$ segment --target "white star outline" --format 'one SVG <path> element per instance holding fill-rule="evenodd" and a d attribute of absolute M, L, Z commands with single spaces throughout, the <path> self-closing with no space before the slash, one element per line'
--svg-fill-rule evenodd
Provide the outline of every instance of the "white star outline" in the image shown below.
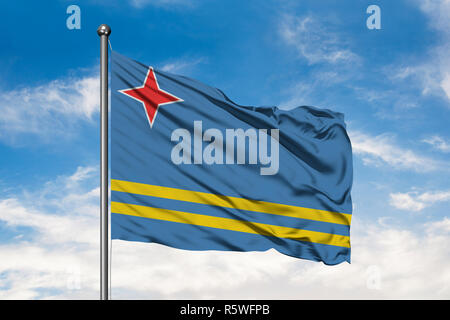
<path fill-rule="evenodd" d="M 156 74 L 152 66 L 151 65 L 148 69 L 143 85 L 139 87 L 136 87 L 118 90 L 121 93 L 141 103 L 144 109 L 145 114 L 150 125 L 151 130 L 154 123 L 160 106 L 174 103 L 183 102 L 184 100 L 160 88 L 159 85 Z M 172 97 L 178 99 L 175 101 L 171 101 L 158 104 L 155 113 L 153 117 L 153 123 L 150 119 L 146 109 L 144 101 L 138 99 L 124 92 L 125 91 L 145 88 L 148 78 L 151 72 L 153 73 L 156 85 L 159 91 L 161 91 L 167 94 Z"/>

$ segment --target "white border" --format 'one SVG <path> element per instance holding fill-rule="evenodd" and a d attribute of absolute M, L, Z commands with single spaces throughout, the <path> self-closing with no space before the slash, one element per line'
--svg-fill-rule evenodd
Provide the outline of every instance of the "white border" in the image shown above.
<path fill-rule="evenodd" d="M 118 90 L 118 91 L 127 96 L 137 101 L 141 102 L 141 103 L 143 107 L 148 121 L 151 129 L 154 123 L 160 106 L 163 105 L 180 102 L 183 102 L 184 100 L 160 88 L 157 79 L 155 71 L 154 72 L 153 67 L 149 67 L 146 77 L 142 86 L 141 87 L 137 87 L 125 89 Z M 177 101 L 174 101 L 166 102 L 158 104 L 155 113 L 153 117 L 153 121 L 154 122 L 150 121 L 144 101 L 138 99 L 124 92 L 125 91 L 131 90 L 142 89 L 144 88 L 148 78 L 150 74 L 150 71 L 152 71 L 156 85 L 158 90 L 163 92 L 172 97 L 177 99 Z"/>

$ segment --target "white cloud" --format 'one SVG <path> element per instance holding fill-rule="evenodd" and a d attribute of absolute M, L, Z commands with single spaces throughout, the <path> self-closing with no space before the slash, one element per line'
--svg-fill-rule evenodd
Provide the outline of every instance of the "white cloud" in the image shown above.
<path fill-rule="evenodd" d="M 450 218 L 447 218 L 447 217 L 442 220 L 428 223 L 427 225 L 426 223 L 427 232 L 430 233 L 435 232 L 433 233 L 442 234 L 450 233 Z"/>
<path fill-rule="evenodd" d="M 298 54 L 302 57 L 311 65 L 315 65 L 308 74 L 308 79 L 294 84 L 289 92 L 291 96 L 280 104 L 284 106 L 303 105 L 335 105 L 340 98 L 332 97 L 335 92 L 347 88 L 353 89 L 357 98 L 367 101 L 377 110 L 376 115 L 383 119 L 403 119 L 414 116 L 409 110 L 420 107 L 422 103 L 419 97 L 432 95 L 443 98 L 445 102 L 450 100 L 450 38 L 450 13 L 448 1 L 416 1 L 428 19 L 433 31 L 437 34 L 440 41 L 428 50 L 426 58 L 415 59 L 414 52 L 402 57 L 402 60 L 376 70 L 367 71 L 362 62 L 364 58 L 352 51 L 352 45 L 346 38 L 344 34 L 337 33 L 332 27 L 321 22 L 325 20 L 313 16 L 297 17 L 287 14 L 283 16 L 280 24 L 279 31 L 283 41 L 297 50 Z M 389 86 L 383 89 L 364 87 L 364 85 L 376 75 L 390 79 Z M 317 75 L 317 68 L 326 76 L 325 70 L 329 71 L 332 66 L 329 78 Z M 336 72 L 337 77 L 333 76 L 331 72 Z"/>
<path fill-rule="evenodd" d="M 40 241 L 47 243 L 67 243 L 71 242 L 82 243 L 88 243 L 93 241 L 92 218 L 98 218 L 98 211 L 99 187 L 92 187 L 86 190 L 87 186 L 80 184 L 83 180 L 97 178 L 98 176 L 96 167 L 79 167 L 73 175 L 67 177 L 62 176 L 42 186 L 40 190 L 33 192 L 25 192 L 24 194 L 0 200 L 0 219 L 10 227 L 21 226 L 31 227 L 41 235 Z"/>
<path fill-rule="evenodd" d="M 94 167 L 78 167 L 75 173 L 72 175 L 68 177 L 68 180 L 72 182 L 82 181 L 92 176 L 93 173 L 96 173 L 97 169 Z"/>
<path fill-rule="evenodd" d="M 390 196 L 390 204 L 396 208 L 399 209 L 403 210 L 416 211 L 420 211 L 426 207 L 425 203 L 418 201 L 417 201 L 408 193 L 391 193 Z"/>
<path fill-rule="evenodd" d="M 93 298 L 97 290 L 98 273 L 92 271 L 98 269 L 99 215 L 99 190 L 97 186 L 98 176 L 98 170 L 94 167 L 79 167 L 71 176 L 61 176 L 41 186 L 39 190 L 27 191 L 22 194 L 0 200 L 0 219 L 14 235 L 13 240 L 0 242 L 0 272 L 2 276 L 0 280 L 0 299 L 34 299 L 51 298 L 54 294 L 62 298 L 76 297 L 83 298 L 85 293 L 87 298 Z M 74 289 L 73 282 L 80 282 L 84 289 L 83 293 Z"/>
<path fill-rule="evenodd" d="M 450 49 L 450 3 L 448 0 L 416 0 L 415 3 L 423 12 L 428 19 L 428 23 L 431 29 L 437 32 L 438 40 L 438 44 L 429 49 L 428 56 L 430 57 L 424 61 L 423 58 L 417 64 L 394 66 L 388 66 L 387 72 L 392 80 L 397 80 L 404 81 L 409 87 L 420 86 L 422 95 L 428 95 L 430 94 L 440 96 L 450 101 L 450 56 L 448 53 Z"/>
<path fill-rule="evenodd" d="M 363 161 L 367 165 L 373 165 L 375 166 L 388 165 L 395 169 L 412 170 L 419 172 L 427 172 L 442 169 L 448 169 L 448 165 L 420 155 L 411 150 L 402 148 L 395 144 L 391 136 L 385 135 L 371 136 L 358 131 L 349 131 L 352 147 L 354 153 L 361 156 Z"/>
<path fill-rule="evenodd" d="M 345 263 L 333 267 L 285 256 L 274 251 L 241 253 L 233 252 L 199 252 L 179 250 L 155 244 L 120 241 L 112 241 L 112 298 L 179 299 L 329 299 L 401 298 L 450 299 L 450 254 L 446 245 L 450 240 L 450 219 L 446 218 L 424 224 L 419 234 L 407 229 L 391 226 L 384 218 L 383 223 L 362 223 L 358 216 L 362 213 L 355 210 L 352 228 L 352 264 Z M 17 226 L 27 226 L 35 231 L 33 237 L 16 238 L 13 242 L 0 244 L 0 286 L 0 299 L 69 298 L 98 299 L 99 268 L 98 205 L 97 172 L 91 168 L 79 168 L 70 176 L 61 176 L 47 184 L 43 193 L 36 191 L 26 193 L 25 198 L 1 199 L 0 220 L 7 223 L 11 230 Z M 421 195 L 420 200 L 440 198 L 437 194 Z M 50 199 L 54 202 L 49 210 L 43 203 Z M 61 203 L 59 211 L 55 209 L 58 198 Z"/>
<path fill-rule="evenodd" d="M 443 77 L 442 81 L 441 81 L 440 85 L 442 89 L 446 94 L 447 97 L 450 101 L 450 73 L 446 73 Z"/>
<path fill-rule="evenodd" d="M 416 0 L 417 3 L 423 12 L 424 11 L 430 18 L 429 22 L 430 26 L 449 35 L 450 35 L 450 19 L 449 21 L 450 13 L 450 0 Z"/>
<path fill-rule="evenodd" d="M 429 144 L 435 148 L 445 153 L 449 153 L 450 151 L 450 142 L 447 141 L 443 138 L 437 135 L 436 135 L 429 138 L 425 139 L 422 140 L 422 142 Z"/>
<path fill-rule="evenodd" d="M 309 64 L 312 64 L 324 62 L 334 64 L 345 62 L 352 62 L 354 63 L 359 61 L 359 57 L 349 49 L 344 39 L 336 33 L 328 29 L 315 18 L 311 16 L 303 17 L 297 17 L 284 15 L 280 27 L 280 33 L 282 38 L 286 43 L 295 47 L 299 55 L 307 60 Z"/>
<path fill-rule="evenodd" d="M 438 202 L 446 202 L 450 201 L 450 191 L 436 191 L 432 192 L 428 192 L 420 193 L 416 192 L 402 193 L 390 193 L 390 204 L 398 209 L 412 211 L 420 211 L 427 207 L 432 205 Z"/>
<path fill-rule="evenodd" d="M 448 48 L 444 49 L 440 47 L 431 48 L 430 59 L 427 61 L 418 63 L 417 65 L 408 65 L 406 66 L 401 63 L 396 65 L 385 68 L 387 75 L 392 82 L 398 84 L 406 84 L 409 88 L 418 89 L 421 95 L 425 96 L 430 95 L 439 96 L 450 100 L 449 74 L 450 70 L 450 61 L 439 56 L 441 51 L 447 51 Z"/>
<path fill-rule="evenodd" d="M 332 105 L 336 103 L 336 101 L 331 94 L 324 94 L 324 92 L 329 92 L 333 86 L 343 86 L 353 75 L 347 72 L 342 72 L 326 69 L 322 70 L 318 70 L 313 73 L 306 79 L 298 82 L 288 89 L 289 97 L 286 101 L 283 101 L 278 104 L 281 109 L 290 109 L 302 105 L 314 105 L 318 106 L 323 105 Z"/>
<path fill-rule="evenodd" d="M 425 202 L 432 203 L 446 201 L 450 201 L 450 191 L 440 191 L 436 192 L 426 192 L 421 194 L 416 198 L 419 200 Z"/>
<path fill-rule="evenodd" d="M 0 107 L 2 111 L 0 114 L 0 139 L 5 140 L 10 140 L 22 134 L 31 134 L 46 138 L 54 137 L 56 134 L 65 136 L 71 133 L 71 129 L 79 120 L 91 121 L 93 115 L 99 110 L 99 79 L 95 76 L 89 76 L 78 78 L 68 78 L 51 81 L 44 84 L 31 87 L 24 87 L 8 91 L 0 92 Z"/>

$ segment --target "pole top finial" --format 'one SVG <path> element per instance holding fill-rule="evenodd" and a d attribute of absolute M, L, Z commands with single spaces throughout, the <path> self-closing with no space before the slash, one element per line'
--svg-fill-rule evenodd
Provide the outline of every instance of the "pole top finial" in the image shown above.
<path fill-rule="evenodd" d="M 97 32 L 97 34 L 100 36 L 104 35 L 109 36 L 111 33 L 111 29 L 108 25 L 104 24 L 102 24 L 98 27 Z"/>

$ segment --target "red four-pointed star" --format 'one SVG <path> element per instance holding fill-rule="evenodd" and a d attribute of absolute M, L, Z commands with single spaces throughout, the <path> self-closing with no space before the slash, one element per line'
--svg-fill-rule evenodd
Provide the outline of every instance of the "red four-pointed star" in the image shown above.
<path fill-rule="evenodd" d="M 151 128 L 153 124 L 159 107 L 159 106 L 172 103 L 179 102 L 183 101 L 183 100 L 159 88 L 159 86 L 154 72 L 152 67 L 150 67 L 147 73 L 147 75 L 143 86 L 122 90 L 118 90 L 124 94 L 125 94 L 142 103 L 145 109 L 147 117 Z"/>

